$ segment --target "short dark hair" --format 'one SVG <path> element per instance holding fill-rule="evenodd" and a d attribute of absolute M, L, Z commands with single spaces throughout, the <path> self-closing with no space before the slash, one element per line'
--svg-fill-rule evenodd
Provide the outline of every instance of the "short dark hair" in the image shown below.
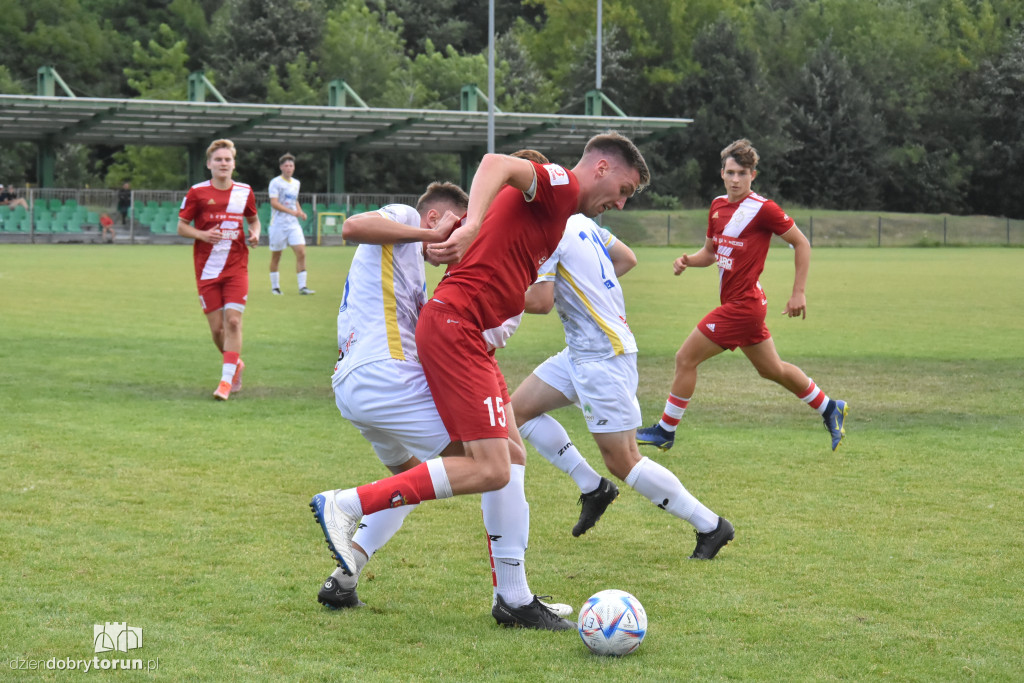
<path fill-rule="evenodd" d="M 511 156 L 528 160 L 542 165 L 550 163 L 547 157 L 538 151 L 531 149 L 521 149 L 511 154 Z"/>
<path fill-rule="evenodd" d="M 639 175 L 639 186 L 635 189 L 639 191 L 650 183 L 650 173 L 645 160 L 635 144 L 625 136 L 615 132 L 594 135 L 586 144 L 583 154 L 585 156 L 593 151 L 615 154 L 637 171 Z"/>
<path fill-rule="evenodd" d="M 279 162 L 279 166 L 287 161 L 295 162 L 295 157 L 290 153 L 286 153 L 280 157 Z"/>
<path fill-rule="evenodd" d="M 748 139 L 744 138 L 735 141 L 721 151 L 721 156 L 722 168 L 724 169 L 726 160 L 731 157 L 741 166 L 755 171 L 760 157 L 757 151 Z"/>
<path fill-rule="evenodd" d="M 464 190 L 456 184 L 449 182 L 439 182 L 435 181 L 428 185 L 425 192 L 419 197 L 415 208 L 419 212 L 427 208 L 431 205 L 442 202 L 448 202 L 464 210 L 468 207 L 468 196 Z"/>

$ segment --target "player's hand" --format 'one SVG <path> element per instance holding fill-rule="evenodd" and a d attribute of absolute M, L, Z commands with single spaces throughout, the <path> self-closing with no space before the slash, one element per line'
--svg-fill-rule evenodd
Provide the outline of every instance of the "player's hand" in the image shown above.
<path fill-rule="evenodd" d="M 300 207 L 296 212 L 295 216 L 301 220 L 305 220 L 307 219 L 307 215 Z"/>
<path fill-rule="evenodd" d="M 475 238 L 478 231 L 467 225 L 462 225 L 454 230 L 446 241 L 440 243 L 430 244 L 427 248 L 434 260 L 441 264 L 457 263 L 463 256 Z"/>
<path fill-rule="evenodd" d="M 675 260 L 673 264 L 673 269 L 676 276 L 680 275 L 682 272 L 686 270 L 689 265 L 689 259 L 688 255 L 684 254 Z"/>
<path fill-rule="evenodd" d="M 783 314 L 789 317 L 796 317 L 798 316 L 805 320 L 806 316 L 806 298 L 804 294 L 793 294 L 787 303 Z"/>
<path fill-rule="evenodd" d="M 207 231 L 200 231 L 198 235 L 199 240 L 212 244 L 216 244 L 222 240 L 223 236 L 220 228 L 213 228 Z"/>
<path fill-rule="evenodd" d="M 450 211 L 446 211 L 442 217 L 438 221 L 434 229 L 437 234 L 437 238 L 438 242 L 443 242 L 450 239 L 451 235 L 458 224 L 460 220 L 459 216 Z"/>
<path fill-rule="evenodd" d="M 248 240 L 250 246 L 254 247 L 258 246 L 260 236 L 261 232 L 259 229 L 249 229 Z"/>

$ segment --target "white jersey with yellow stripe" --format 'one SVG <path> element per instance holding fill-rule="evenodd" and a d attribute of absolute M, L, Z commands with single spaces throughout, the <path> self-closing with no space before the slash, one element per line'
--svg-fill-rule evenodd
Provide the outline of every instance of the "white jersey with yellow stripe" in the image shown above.
<path fill-rule="evenodd" d="M 636 341 L 626 321 L 624 298 L 608 250 L 617 240 L 611 233 L 581 214 L 575 214 L 568 220 L 565 232 L 556 250 L 539 269 L 537 282 L 553 281 L 555 305 L 564 328 L 566 342 L 572 359 L 577 362 L 597 360 L 637 351 Z"/>
<path fill-rule="evenodd" d="M 356 368 L 371 362 L 387 359 L 418 362 L 415 340 L 415 330 L 419 313 L 426 300 L 425 269 L 421 242 L 387 245 L 363 244 L 357 247 L 347 277 L 337 320 L 339 361 L 332 381 L 335 385 Z M 392 204 L 377 210 L 386 218 L 411 226 L 420 226 L 420 216 L 412 206 Z"/>

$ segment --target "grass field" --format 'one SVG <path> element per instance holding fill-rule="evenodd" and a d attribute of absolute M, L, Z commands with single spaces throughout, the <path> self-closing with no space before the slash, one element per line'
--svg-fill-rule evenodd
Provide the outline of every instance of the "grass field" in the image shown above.
<path fill-rule="evenodd" d="M 245 330 L 246 388 L 226 404 L 212 401 L 220 364 L 196 301 L 188 247 L 2 245 L 0 257 L 0 680 L 35 680 L 41 673 L 16 669 L 36 663 L 45 679 L 68 679 L 78 674 L 45 670 L 48 660 L 93 660 L 93 625 L 121 621 L 144 630 L 144 648 L 96 658 L 142 658 L 151 672 L 96 672 L 95 676 L 168 680 L 865 680 L 1020 680 L 1024 672 L 1024 466 L 1024 253 L 1016 249 L 835 249 L 814 251 L 807 321 L 779 316 L 792 280 L 792 252 L 773 249 L 763 283 L 769 295 L 770 325 L 782 356 L 806 370 L 827 393 L 851 403 L 847 442 L 835 455 L 815 412 L 756 374 L 740 354 L 725 354 L 707 363 L 673 451 L 655 456 L 707 505 L 736 523 L 737 537 L 713 562 L 689 563 L 693 531 L 627 488 L 598 525 L 579 540 L 569 534 L 578 512 L 573 482 L 531 452 L 526 485 L 532 525 L 527 571 L 534 591 L 577 606 L 598 589 L 619 588 L 635 593 L 650 615 L 649 635 L 637 653 L 619 661 L 591 656 L 576 634 L 501 630 L 490 616 L 489 568 L 477 496 L 425 504 L 368 566 L 359 591 L 368 608 L 332 613 L 316 604 L 316 590 L 333 566 L 307 505 L 312 493 L 378 478 L 384 471 L 354 429 L 338 416 L 328 382 L 336 351 L 334 320 L 351 249 L 311 249 L 308 261 L 315 297 L 298 297 L 291 273 L 283 275 L 287 297 L 269 295 L 266 249 L 255 251 Z M 713 268 L 671 277 L 672 249 L 642 248 L 639 267 L 622 280 L 640 349 L 641 403 L 648 423 L 660 412 L 678 344 L 717 298 Z M 512 387 L 563 343 L 556 317 L 528 318 L 499 359 Z M 579 415 L 569 408 L 556 414 L 597 469 L 605 473 Z"/>

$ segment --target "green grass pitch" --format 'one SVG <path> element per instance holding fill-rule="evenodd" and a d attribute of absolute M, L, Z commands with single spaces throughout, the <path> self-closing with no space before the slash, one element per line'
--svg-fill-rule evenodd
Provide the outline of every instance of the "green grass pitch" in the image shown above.
<path fill-rule="evenodd" d="M 386 473 L 353 428 L 339 417 L 328 382 L 335 357 L 335 314 L 352 249 L 310 249 L 308 260 L 313 297 L 296 296 L 291 255 L 282 258 L 283 297 L 270 296 L 265 248 L 253 252 L 245 333 L 246 387 L 225 404 L 212 400 L 220 364 L 197 303 L 188 247 L 3 245 L 0 256 L 0 680 L 31 680 L 17 663 L 34 661 L 48 680 L 72 675 L 44 669 L 49 659 L 93 659 L 93 624 L 124 622 L 144 630 L 143 649 L 97 656 L 159 660 L 147 677 L 162 680 L 865 680 L 1019 680 L 1024 660 L 1024 466 L 1024 253 L 1015 249 L 818 249 L 813 254 L 806 321 L 780 316 L 792 282 L 792 252 L 773 248 L 762 280 L 769 297 L 769 324 L 782 357 L 801 366 L 828 394 L 850 402 L 847 440 L 835 455 L 817 415 L 779 387 L 760 378 L 740 353 L 724 354 L 706 363 L 673 451 L 650 455 L 677 473 L 689 490 L 736 524 L 737 537 L 713 562 L 688 562 L 693 530 L 627 488 L 596 527 L 578 540 L 571 536 L 578 492 L 570 480 L 530 451 L 526 476 L 532 526 L 527 561 L 531 589 L 577 606 L 600 588 L 624 588 L 640 598 L 650 617 L 649 634 L 637 653 L 620 660 L 593 657 L 575 634 L 501 630 L 490 616 L 490 574 L 477 495 L 425 504 L 369 565 L 359 590 L 367 609 L 331 613 L 315 603 L 316 590 L 334 565 L 306 504 L 320 490 L 363 483 Z M 622 279 L 631 323 L 639 341 L 640 397 L 646 424 L 660 413 L 678 345 L 718 297 L 714 268 L 670 275 L 674 249 L 641 248 L 637 269 Z M 533 367 L 564 344 L 554 315 L 528 318 L 499 359 L 513 388 Z M 579 413 L 568 408 L 556 414 L 599 472 L 605 472 Z"/>

